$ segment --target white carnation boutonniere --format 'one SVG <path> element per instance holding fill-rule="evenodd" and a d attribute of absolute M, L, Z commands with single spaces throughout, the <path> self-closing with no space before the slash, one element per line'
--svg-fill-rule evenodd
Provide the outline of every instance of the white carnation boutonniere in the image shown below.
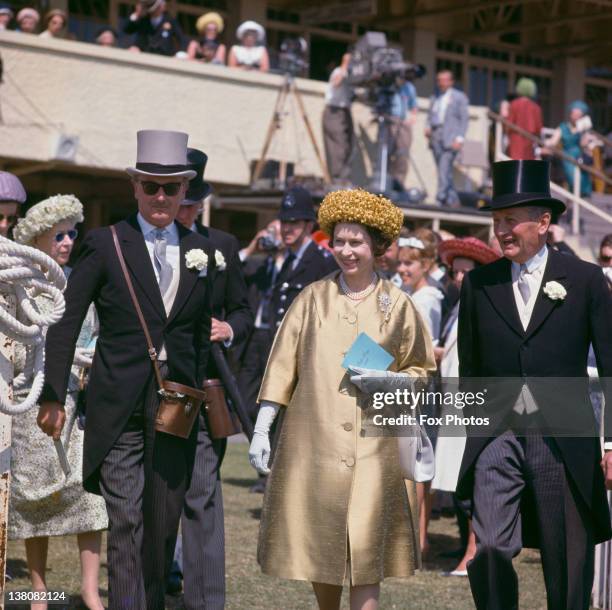
<path fill-rule="evenodd" d="M 219 271 L 224 271 L 226 268 L 226 261 L 221 251 L 217 250 L 215 250 L 215 262 L 217 267 Z"/>
<path fill-rule="evenodd" d="M 208 260 L 208 256 L 204 250 L 200 249 L 192 249 L 185 253 L 185 259 L 186 265 L 188 269 L 194 269 L 201 273 L 200 275 L 205 275 L 207 274 L 202 272 L 207 270 Z"/>
<path fill-rule="evenodd" d="M 550 281 L 546 283 L 542 291 L 552 300 L 564 300 L 567 294 L 566 289 L 558 282 L 554 281 Z"/>

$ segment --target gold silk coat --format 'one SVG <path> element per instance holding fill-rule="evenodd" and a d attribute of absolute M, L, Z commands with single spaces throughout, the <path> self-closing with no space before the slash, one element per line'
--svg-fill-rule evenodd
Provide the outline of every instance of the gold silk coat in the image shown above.
<path fill-rule="evenodd" d="M 352 383 L 340 363 L 360 332 L 364 332 L 395 357 L 390 369 L 421 377 L 435 369 L 431 337 L 409 297 L 387 280 L 380 279 L 373 292 L 361 302 L 351 302 L 339 289 L 337 273 L 307 286 L 294 301 L 277 332 L 259 395 L 259 401 L 273 401 L 286 407 L 264 500 L 258 547 L 258 561 L 264 573 L 284 578 L 342 585 L 348 575 L 353 585 L 375 584 L 387 577 L 409 577 L 419 565 L 416 498 L 413 483 L 404 481 L 399 466 L 397 439 L 390 437 L 365 437 L 362 432 L 361 411 L 370 401 Z M 378 296 L 385 294 L 390 298 L 386 313 L 382 311 Z"/>

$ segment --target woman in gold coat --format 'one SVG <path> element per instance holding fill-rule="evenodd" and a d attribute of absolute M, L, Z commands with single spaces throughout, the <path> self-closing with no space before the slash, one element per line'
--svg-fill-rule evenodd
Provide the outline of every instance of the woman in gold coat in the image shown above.
<path fill-rule="evenodd" d="M 400 467 L 396 438 L 364 436 L 362 410 L 370 405 L 370 397 L 359 390 L 360 378 L 342 367 L 343 358 L 359 334 L 364 332 L 395 358 L 388 371 L 378 375 L 423 377 L 435 368 L 431 338 L 415 308 L 405 293 L 374 272 L 374 260 L 398 237 L 404 215 L 391 201 L 360 190 L 331 192 L 324 200 L 319 211 L 320 227 L 332 237 L 333 252 L 341 270 L 306 287 L 291 305 L 276 335 L 259 396 L 260 410 L 249 454 L 252 465 L 265 474 L 270 451 L 269 428 L 281 406 L 284 416 L 264 499 L 257 558 L 264 574 L 312 582 L 320 610 L 339 609 L 343 584 L 348 576 L 350 587 L 351 610 L 376 610 L 381 582 L 385 577 L 409 577 L 419 563 L 416 526 L 414 484 L 404 481 Z"/>

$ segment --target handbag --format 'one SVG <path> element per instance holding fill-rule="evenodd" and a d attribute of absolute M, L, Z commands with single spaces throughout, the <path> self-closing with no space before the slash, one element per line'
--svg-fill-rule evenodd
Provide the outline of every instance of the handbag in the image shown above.
<path fill-rule="evenodd" d="M 435 472 L 435 462 L 433 446 L 424 429 L 416 422 L 413 427 L 415 434 L 408 436 L 399 436 L 398 441 L 399 457 L 400 467 L 404 478 L 417 482 L 425 482 L 430 481 L 434 478 Z"/>
<path fill-rule="evenodd" d="M 205 392 L 179 383 L 163 379 L 161 373 L 157 359 L 157 352 L 154 346 L 134 289 L 119 243 L 115 227 L 110 226 L 115 247 L 122 271 L 132 300 L 146 339 L 148 348 L 148 353 L 152 363 L 157 384 L 159 388 L 160 402 L 155 421 L 155 430 L 183 438 L 189 437 L 202 405 L 206 400 L 207 396 Z"/>
<path fill-rule="evenodd" d="M 222 381 L 219 379 L 208 379 L 203 382 L 203 386 L 206 396 L 204 409 L 209 435 L 213 439 L 222 439 L 240 433 L 242 430 L 240 423 L 235 413 L 228 406 Z"/>

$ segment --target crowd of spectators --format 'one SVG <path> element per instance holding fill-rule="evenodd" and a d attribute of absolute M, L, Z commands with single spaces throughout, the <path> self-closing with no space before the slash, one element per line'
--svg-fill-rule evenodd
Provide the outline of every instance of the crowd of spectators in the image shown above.
<path fill-rule="evenodd" d="M 271 68 L 266 43 L 266 32 L 262 25 L 252 20 L 245 21 L 236 29 L 236 43 L 228 50 L 222 39 L 225 24 L 222 16 L 215 12 L 204 13 L 196 21 L 197 38 L 191 39 L 185 35 L 178 21 L 168 12 L 165 0 L 143 0 L 136 4 L 133 12 L 125 22 L 120 33 L 109 25 L 99 27 L 93 39 L 98 46 L 125 48 L 131 51 L 157 54 L 206 63 L 225 65 L 236 68 L 266 72 Z M 16 14 L 9 4 L 0 1 L 0 30 L 10 30 L 37 35 L 47 38 L 76 38 L 68 30 L 68 14 L 60 9 L 50 9 L 41 21 L 41 14 L 35 8 L 25 7 Z"/>

